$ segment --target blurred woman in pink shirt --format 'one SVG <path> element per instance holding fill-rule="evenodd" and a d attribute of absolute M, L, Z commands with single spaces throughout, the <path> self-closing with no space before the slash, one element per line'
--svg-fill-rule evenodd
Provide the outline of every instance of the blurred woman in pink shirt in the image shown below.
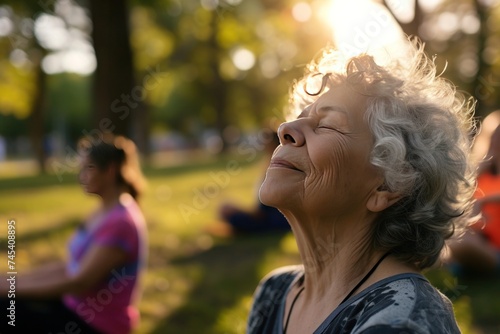
<path fill-rule="evenodd" d="M 145 222 L 141 210 L 136 202 L 143 189 L 144 181 L 140 168 L 135 144 L 124 137 L 105 136 L 100 140 L 85 138 L 80 141 L 79 150 L 82 160 L 79 180 L 85 192 L 100 197 L 100 205 L 77 230 L 69 243 L 69 256 L 67 262 L 42 267 L 25 274 L 21 273 L 16 279 L 16 324 L 15 329 L 4 321 L 0 326 L 0 332 L 5 333 L 13 332 L 36 333 L 60 332 L 118 334 L 129 334 L 139 319 L 139 314 L 135 304 L 138 296 L 138 280 L 146 262 L 147 235 Z M 2 296 L 0 307 L 8 306 L 9 300 Z"/>

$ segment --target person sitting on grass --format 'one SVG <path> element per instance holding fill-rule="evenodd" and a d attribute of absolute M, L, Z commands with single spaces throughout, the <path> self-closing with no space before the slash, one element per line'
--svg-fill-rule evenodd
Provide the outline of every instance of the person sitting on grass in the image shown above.
<path fill-rule="evenodd" d="M 79 152 L 82 158 L 79 180 L 85 193 L 99 196 L 100 205 L 76 231 L 69 244 L 69 261 L 40 267 L 26 273 L 20 272 L 16 278 L 15 304 L 16 310 L 16 318 L 15 327 L 10 326 L 6 321 L 1 321 L 0 333 L 67 333 L 69 329 L 73 333 L 129 334 L 140 319 L 137 307 L 139 278 L 145 267 L 147 240 L 147 234 L 145 221 L 137 200 L 143 190 L 144 180 L 140 169 L 136 148 L 133 142 L 123 137 L 104 136 L 103 140 L 82 139 L 79 144 Z M 2 283 L 0 308 L 5 310 L 10 301 Z"/>

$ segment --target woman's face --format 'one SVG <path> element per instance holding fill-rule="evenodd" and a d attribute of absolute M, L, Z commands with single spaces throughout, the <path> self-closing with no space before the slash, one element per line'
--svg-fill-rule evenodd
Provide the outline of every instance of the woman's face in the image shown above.
<path fill-rule="evenodd" d="M 281 144 L 275 151 L 260 191 L 261 201 L 265 204 L 292 211 L 301 210 L 307 214 L 329 215 L 334 214 L 338 216 L 350 214 L 352 210 L 366 209 L 366 202 L 372 191 L 382 184 L 383 179 L 375 167 L 369 162 L 373 141 L 372 134 L 364 117 L 366 99 L 344 84 L 332 88 L 317 99 L 313 104 L 306 108 L 296 120 L 284 123 L 280 127 L 278 132 Z"/>
<path fill-rule="evenodd" d="M 109 182 L 109 178 L 105 170 L 99 169 L 97 165 L 87 155 L 82 158 L 80 171 L 79 176 L 79 181 L 85 192 L 90 194 L 94 194 L 101 195 L 103 190 Z"/>

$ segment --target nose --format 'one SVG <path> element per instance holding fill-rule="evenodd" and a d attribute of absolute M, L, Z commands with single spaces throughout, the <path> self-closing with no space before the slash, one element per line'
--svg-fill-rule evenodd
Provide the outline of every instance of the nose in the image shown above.
<path fill-rule="evenodd" d="M 293 121 L 287 122 L 281 124 L 278 129 L 278 134 L 280 141 L 281 145 L 287 145 L 302 146 L 305 142 L 305 138 L 301 129 L 300 128 L 300 120 Z"/>
<path fill-rule="evenodd" d="M 80 184 L 84 184 L 86 181 L 86 177 L 85 173 L 86 174 L 84 170 L 82 169 L 84 168 L 80 168 L 80 169 L 78 173 L 78 180 Z"/>

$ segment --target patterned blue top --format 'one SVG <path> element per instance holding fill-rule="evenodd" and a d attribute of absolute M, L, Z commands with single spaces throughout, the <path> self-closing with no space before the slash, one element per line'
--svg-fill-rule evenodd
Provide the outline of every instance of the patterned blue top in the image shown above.
<path fill-rule="evenodd" d="M 452 305 L 449 299 L 432 286 L 422 274 L 405 273 L 389 277 L 378 282 L 352 297 L 337 307 L 314 332 L 314 334 L 326 333 L 401 334 L 426 334 L 461 333 L 455 320 Z M 283 334 L 283 320 L 286 297 L 289 290 L 294 283 L 305 274 L 302 266 L 290 266 L 276 270 L 260 283 L 255 293 L 253 305 L 249 317 L 247 329 L 247 334 Z"/>

